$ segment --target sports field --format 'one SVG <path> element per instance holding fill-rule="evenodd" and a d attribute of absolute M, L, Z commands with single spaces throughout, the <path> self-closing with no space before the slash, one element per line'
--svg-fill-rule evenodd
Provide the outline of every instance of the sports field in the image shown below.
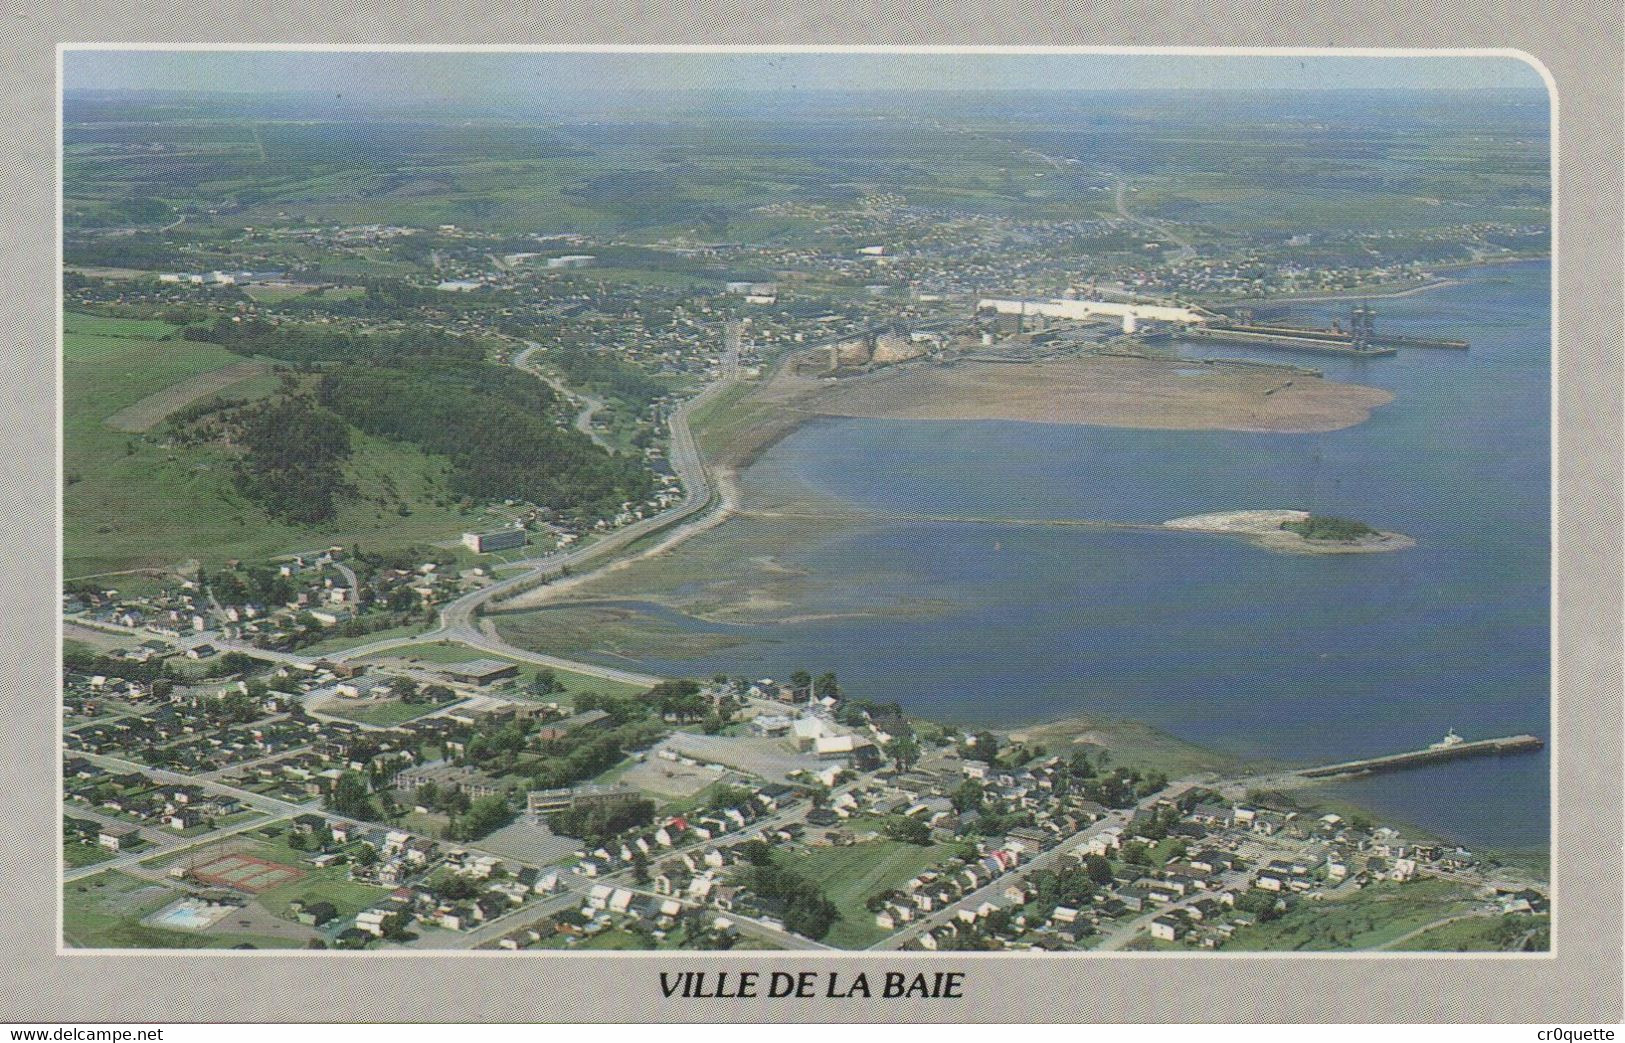
<path fill-rule="evenodd" d="M 260 859 L 234 852 L 193 868 L 190 874 L 198 881 L 207 884 L 227 887 L 253 894 L 258 894 L 294 881 L 305 875 L 303 871 L 294 867 Z"/>

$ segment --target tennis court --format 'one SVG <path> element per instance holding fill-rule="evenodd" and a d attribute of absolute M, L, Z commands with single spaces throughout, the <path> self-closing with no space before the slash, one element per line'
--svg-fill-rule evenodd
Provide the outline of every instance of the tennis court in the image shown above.
<path fill-rule="evenodd" d="M 298 879 L 304 875 L 303 871 L 291 866 L 267 861 L 240 854 L 230 854 L 193 868 L 190 875 L 202 883 L 223 886 L 254 894 L 269 890 Z"/>

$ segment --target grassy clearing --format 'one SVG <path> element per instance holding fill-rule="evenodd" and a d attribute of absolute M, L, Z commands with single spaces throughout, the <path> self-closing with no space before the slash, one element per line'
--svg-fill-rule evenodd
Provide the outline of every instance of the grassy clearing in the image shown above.
<path fill-rule="evenodd" d="M 325 901 L 332 903 L 339 918 L 348 919 L 388 895 L 392 889 L 353 881 L 347 879 L 347 867 L 335 866 L 312 871 L 303 878 L 262 893 L 257 897 L 257 901 L 274 915 L 290 919 L 294 917 L 288 907 L 291 902 L 301 900 L 311 903 Z"/>
<path fill-rule="evenodd" d="M 409 446 L 357 434 L 345 474 L 361 494 L 343 505 L 332 524 L 301 527 L 273 521 L 232 487 L 232 454 L 217 446 L 203 446 L 172 450 L 161 443 L 161 428 L 145 436 L 114 431 L 103 422 L 121 410 L 192 377 L 242 362 L 242 358 L 209 343 L 69 332 L 64 346 L 64 531 L 66 576 L 170 565 L 194 557 L 213 567 L 230 557 L 252 560 L 318 545 L 358 545 L 378 550 L 451 538 L 468 526 L 468 516 L 447 501 L 443 489 L 448 463 Z M 255 378 L 245 382 L 269 394 L 275 378 Z"/>
<path fill-rule="evenodd" d="M 1393 946 L 1391 951 L 1475 952 L 1492 951 L 1506 951 L 1528 939 L 1536 944 L 1537 949 L 1550 948 L 1550 915 L 1509 914 L 1495 917 L 1474 917 L 1443 924 Z"/>
<path fill-rule="evenodd" d="M 300 648 L 302 655 L 319 656 L 338 652 L 377 641 L 406 637 L 410 637 L 423 631 L 424 627 L 417 624 L 408 624 L 353 637 L 345 636 L 329 638 Z"/>
<path fill-rule="evenodd" d="M 888 932 L 874 924 L 874 916 L 863 905 L 873 895 L 894 889 L 924 870 L 940 864 L 950 857 L 952 848 L 942 845 L 920 846 L 889 840 L 876 840 L 845 847 L 811 847 L 785 858 L 785 866 L 821 886 L 841 916 L 823 941 L 838 948 L 863 948 L 883 938 Z"/>
<path fill-rule="evenodd" d="M 78 868 L 101 863 L 114 857 L 113 853 L 94 842 L 65 842 L 63 846 L 63 862 L 70 868 Z"/>
<path fill-rule="evenodd" d="M 1404 884 L 1386 883 L 1371 885 L 1348 898 L 1332 901 L 1302 902 L 1279 919 L 1241 929 L 1224 948 L 1228 950 L 1313 951 L 1365 949 L 1384 944 L 1445 917 L 1469 911 L 1474 905 L 1470 891 L 1462 885 L 1435 879 L 1423 879 Z"/>
<path fill-rule="evenodd" d="M 374 702 L 332 702 L 320 708 L 322 714 L 370 725 L 394 726 L 424 715 L 440 708 L 443 704 L 422 702 L 415 704 L 409 704 L 396 699 Z"/>
<path fill-rule="evenodd" d="M 1043 745 L 1050 753 L 1068 757 L 1074 750 L 1100 746 L 1110 750 L 1111 764 L 1160 771 L 1174 778 L 1198 772 L 1232 769 L 1236 763 L 1223 755 L 1183 741 L 1141 722 L 1113 719 L 1074 718 L 1015 730 L 1009 736 L 1014 740 Z"/>
<path fill-rule="evenodd" d="M 64 333 L 71 334 L 134 339 L 158 340 L 171 336 L 179 327 L 163 321 L 128 319 L 69 311 L 64 314 Z"/>
<path fill-rule="evenodd" d="M 374 656 L 362 657 L 362 661 L 376 661 L 398 659 L 426 664 L 448 664 L 483 658 L 488 658 L 517 663 L 521 666 L 516 686 L 521 689 L 529 685 L 539 671 L 551 668 L 557 682 L 564 686 L 563 691 L 547 697 L 549 701 L 568 701 L 584 691 L 605 695 L 622 696 L 641 694 L 645 687 L 603 678 L 567 669 L 542 667 L 479 650 L 454 642 L 425 642 L 390 650 Z"/>
<path fill-rule="evenodd" d="M 278 302 L 305 295 L 311 292 L 308 286 L 285 286 L 256 284 L 244 287 L 243 291 L 247 296 L 256 301 Z"/>
<path fill-rule="evenodd" d="M 602 932 L 577 944 L 574 948 L 578 950 L 642 950 L 648 948 L 642 938 L 630 932 L 616 928 Z"/>

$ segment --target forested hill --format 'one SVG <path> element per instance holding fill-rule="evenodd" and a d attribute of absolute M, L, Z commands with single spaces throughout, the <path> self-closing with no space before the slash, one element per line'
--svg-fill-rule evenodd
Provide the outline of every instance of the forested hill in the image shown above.
<path fill-rule="evenodd" d="M 434 329 L 416 328 L 386 332 L 367 331 L 323 324 L 273 323 L 260 319 L 221 316 L 212 325 L 187 327 L 183 332 L 185 339 L 211 342 L 243 355 L 262 355 L 299 364 L 358 362 L 384 363 L 405 358 L 430 358 L 443 361 L 483 361 L 487 349 L 477 338 L 448 334 Z"/>
<path fill-rule="evenodd" d="M 296 433 L 320 427 L 330 419 L 371 435 L 410 444 L 451 461 L 447 492 L 477 500 L 520 500 L 585 519 L 615 514 L 625 502 L 647 499 L 653 488 L 652 474 L 638 456 L 614 456 L 562 422 L 561 399 L 549 385 L 533 375 L 487 361 L 489 341 L 427 328 L 379 331 L 323 324 L 274 323 L 252 318 L 221 317 L 211 324 L 186 328 L 183 337 L 215 343 L 240 354 L 277 359 L 322 370 L 314 401 L 302 400 L 298 407 L 245 409 L 227 418 L 238 430 L 237 444 L 248 451 L 238 467 L 237 487 L 276 517 L 310 524 L 332 518 L 338 502 L 353 492 L 341 478 L 347 447 L 335 450 L 333 438 L 314 440 L 305 452 L 267 429 L 268 418 Z"/>
<path fill-rule="evenodd" d="M 345 366 L 323 377 L 318 388 L 319 401 L 359 429 L 373 435 L 410 442 L 429 452 L 446 456 L 452 461 L 451 492 L 479 499 L 521 499 L 557 510 L 590 516 L 615 512 L 623 502 L 645 499 L 653 487 L 649 470 L 636 458 L 610 455 L 581 433 L 556 426 L 548 413 L 553 401 L 551 389 L 533 377 L 487 363 L 452 364 L 441 362 L 399 366 Z"/>

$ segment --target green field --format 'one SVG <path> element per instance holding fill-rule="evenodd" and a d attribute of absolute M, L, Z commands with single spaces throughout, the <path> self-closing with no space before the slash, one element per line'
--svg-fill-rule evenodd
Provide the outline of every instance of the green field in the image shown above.
<path fill-rule="evenodd" d="M 1431 923 L 1470 910 L 1474 905 L 1469 888 L 1442 880 L 1424 879 L 1403 884 L 1385 883 L 1368 886 L 1347 898 L 1315 902 L 1303 901 L 1277 920 L 1240 929 L 1225 946 L 1225 950 L 1313 951 L 1367 949 L 1387 943 Z"/>
<path fill-rule="evenodd" d="M 873 895 L 894 889 L 924 870 L 943 863 L 952 855 L 952 848 L 944 845 L 921 846 L 888 840 L 875 840 L 844 847 L 811 847 L 781 858 L 785 866 L 822 887 L 830 900 L 840 912 L 840 917 L 823 941 L 839 948 L 865 948 L 886 936 L 888 932 L 874 924 L 874 916 L 863 904 Z"/>
<path fill-rule="evenodd" d="M 64 863 L 71 868 L 78 868 L 104 862 L 114 857 L 113 853 L 91 840 L 91 842 L 64 842 L 63 853 Z"/>
<path fill-rule="evenodd" d="M 128 319 L 74 312 L 64 313 L 64 330 L 66 334 L 128 339 L 159 340 L 170 336 L 178 327 L 163 321 Z"/>
<path fill-rule="evenodd" d="M 390 894 L 389 888 L 348 880 L 346 866 L 335 866 L 324 869 L 311 870 L 303 878 L 262 893 L 257 897 L 257 901 L 273 914 L 291 919 L 295 915 L 289 911 L 288 904 L 298 899 L 310 903 L 325 901 L 332 903 L 339 919 L 348 919 Z"/>
<path fill-rule="evenodd" d="M 389 628 L 354 637 L 344 636 L 329 638 L 304 646 L 300 650 L 302 654 L 313 656 L 327 655 L 377 641 L 412 636 L 423 631 L 424 627 L 416 623 L 402 626 Z"/>
<path fill-rule="evenodd" d="M 458 643 L 433 641 L 404 646 L 361 659 L 368 662 L 390 659 L 416 660 L 428 664 L 458 663 L 481 658 L 487 658 L 520 663 L 517 685 L 521 688 L 529 684 L 539 670 L 552 669 L 556 679 L 565 689 L 546 699 L 567 702 L 580 692 L 591 692 L 603 695 L 626 696 L 642 694 L 644 687 L 565 669 L 541 667 L 469 647 Z"/>
<path fill-rule="evenodd" d="M 141 924 L 140 920 L 182 896 L 179 891 L 113 870 L 64 885 L 63 932 L 65 945 L 81 948 L 228 948 L 244 943 L 263 948 L 297 947 L 298 943 L 290 939 L 246 934 L 170 930 Z"/>
<path fill-rule="evenodd" d="M 1392 946 L 1392 951 L 1418 951 L 1463 952 L 1502 951 L 1527 939 L 1535 942 L 1534 949 L 1548 949 L 1550 942 L 1550 915 L 1509 914 L 1500 916 L 1479 916 L 1453 921 L 1430 929 Z"/>
<path fill-rule="evenodd" d="M 1236 762 L 1231 758 L 1184 741 L 1142 722 L 1112 718 L 1073 718 L 1065 720 L 1013 730 L 1010 738 L 1042 746 L 1050 753 L 1069 757 L 1072 751 L 1096 745 L 1109 749 L 1112 764 L 1144 770 L 1160 771 L 1174 778 L 1198 772 L 1235 770 Z"/>
<path fill-rule="evenodd" d="M 322 714 L 371 725 L 394 726 L 441 708 L 444 704 L 425 702 L 410 704 L 394 699 L 381 701 L 343 702 L 334 701 L 319 709 Z"/>
<path fill-rule="evenodd" d="M 380 549 L 453 538 L 469 521 L 458 507 L 439 506 L 448 463 L 403 444 L 357 434 L 345 474 L 361 494 L 344 504 L 332 525 L 300 526 L 273 521 L 232 487 L 230 453 L 213 445 L 172 449 L 162 444 L 161 427 L 142 436 L 114 431 L 102 422 L 123 408 L 196 375 L 242 362 L 242 358 L 210 343 L 72 331 L 64 341 L 64 573 L 68 578 L 136 568 L 170 566 L 193 558 L 214 566 L 228 558 L 253 559 L 333 543 Z M 81 328 L 113 329 L 131 326 L 130 322 L 72 315 Z M 253 378 L 260 393 L 270 392 L 275 380 Z"/>

